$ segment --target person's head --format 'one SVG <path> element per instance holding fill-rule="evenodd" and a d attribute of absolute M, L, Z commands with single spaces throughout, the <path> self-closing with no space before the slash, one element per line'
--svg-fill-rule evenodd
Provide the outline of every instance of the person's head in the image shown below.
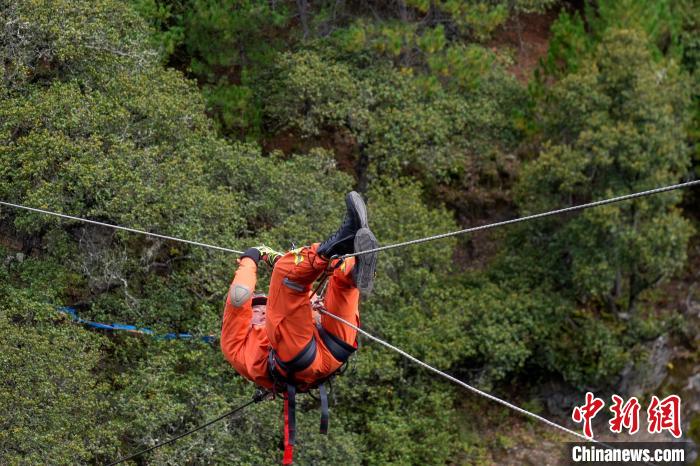
<path fill-rule="evenodd" d="M 253 298 L 252 299 L 252 306 L 253 310 L 259 312 L 263 312 L 266 310 L 267 300 L 267 296 L 264 294 L 254 294 Z"/>
<path fill-rule="evenodd" d="M 262 325 L 265 323 L 266 313 L 266 307 L 267 299 L 265 295 L 260 294 L 256 294 L 252 299 L 252 314 L 251 325 Z"/>

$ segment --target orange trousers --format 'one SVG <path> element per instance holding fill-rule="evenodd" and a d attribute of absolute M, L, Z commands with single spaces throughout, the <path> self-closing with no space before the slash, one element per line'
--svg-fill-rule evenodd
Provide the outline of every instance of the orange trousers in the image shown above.
<path fill-rule="evenodd" d="M 290 361 L 315 337 L 317 346 L 317 355 L 309 367 L 295 374 L 295 381 L 309 385 L 330 375 L 340 367 L 341 363 L 334 358 L 318 334 L 310 301 L 313 282 L 327 269 L 328 261 L 316 254 L 317 244 L 289 252 L 277 261 L 273 270 L 266 309 L 253 309 L 252 299 L 257 280 L 257 264 L 247 257 L 239 261 L 239 266 L 226 299 L 222 326 L 221 347 L 226 358 L 240 374 L 260 386 L 271 388 L 273 383 L 268 372 L 268 358 L 270 347 L 274 349 L 280 359 L 284 362 Z M 359 291 L 355 286 L 351 276 L 354 260 L 350 257 L 330 277 L 324 300 L 325 308 L 330 312 L 354 324 L 359 326 Z M 331 318 L 321 314 L 320 322 L 324 329 L 350 345 L 354 345 L 357 331 Z"/>

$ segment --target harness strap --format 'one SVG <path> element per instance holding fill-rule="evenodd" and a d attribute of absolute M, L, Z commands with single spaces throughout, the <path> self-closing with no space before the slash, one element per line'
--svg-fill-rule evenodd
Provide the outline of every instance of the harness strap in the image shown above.
<path fill-rule="evenodd" d="M 312 337 L 308 344 L 291 360 L 287 362 L 281 361 L 272 347 L 269 353 L 269 370 L 274 382 L 275 390 L 278 384 L 286 387 L 286 395 L 284 398 L 284 446 L 283 465 L 289 465 L 293 464 L 293 456 L 296 434 L 296 395 L 297 387 L 294 381 L 294 374 L 303 370 L 310 366 L 313 362 L 317 353 L 317 348 L 316 339 Z M 285 373 L 284 375 L 280 374 L 277 368 L 282 369 Z"/>
<path fill-rule="evenodd" d="M 317 345 L 316 338 L 312 337 L 308 344 L 291 360 L 287 362 L 282 362 L 274 350 L 270 348 L 269 357 L 269 370 L 274 382 L 274 391 L 279 387 L 286 387 L 286 395 L 284 399 L 284 446 L 283 465 L 293 465 L 293 456 L 296 439 L 296 401 L 297 385 L 294 379 L 294 375 L 310 366 L 313 362 L 317 354 Z M 324 343 L 335 359 L 344 364 L 356 349 L 331 333 L 326 331 L 322 326 L 318 325 L 319 334 Z M 329 378 L 325 378 L 318 385 L 321 403 L 320 434 L 327 434 L 329 425 L 329 411 L 328 394 L 324 382 Z M 309 389 L 302 386 L 302 392 Z M 284 374 L 280 373 L 279 369 L 283 370 Z"/>
<path fill-rule="evenodd" d="M 329 423 L 329 415 L 328 400 L 327 391 L 324 383 L 319 385 L 319 391 L 321 403 L 321 409 L 320 432 L 322 434 L 327 435 L 328 431 Z"/>
<path fill-rule="evenodd" d="M 293 464 L 293 454 L 295 442 L 296 420 L 296 402 L 295 398 L 296 392 L 296 387 L 291 384 L 287 384 L 287 395 L 284 399 L 284 448 L 283 465 L 289 465 Z"/>
<path fill-rule="evenodd" d="M 321 324 L 317 324 L 317 329 L 322 340 L 330 352 L 336 360 L 344 364 L 356 350 L 355 346 L 350 345 L 337 336 L 325 330 Z"/>
<path fill-rule="evenodd" d="M 296 372 L 300 372 L 310 366 L 316 358 L 317 350 L 316 338 L 312 337 L 307 345 L 291 360 L 287 362 L 283 362 L 272 348 L 270 350 L 271 363 L 274 364 L 270 367 L 274 370 L 276 365 L 281 368 L 287 375 L 287 377 Z"/>

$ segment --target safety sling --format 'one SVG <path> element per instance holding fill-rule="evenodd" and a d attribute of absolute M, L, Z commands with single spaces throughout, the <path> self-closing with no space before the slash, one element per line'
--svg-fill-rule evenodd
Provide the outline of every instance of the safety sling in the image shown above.
<path fill-rule="evenodd" d="M 324 383 L 334 377 L 338 371 L 311 385 L 297 383 L 294 378 L 295 373 L 301 372 L 312 364 L 317 354 L 317 343 L 314 335 L 305 348 L 290 361 L 284 362 L 278 357 L 274 349 L 270 348 L 268 365 L 273 384 L 273 392 L 279 391 L 284 393 L 284 448 L 283 465 L 293 464 L 293 452 L 296 436 L 296 392 L 304 393 L 318 387 L 321 403 L 321 410 L 320 433 L 325 435 L 328 431 L 329 416 L 327 390 Z M 334 358 L 344 365 L 357 348 L 348 344 L 341 339 L 327 331 L 319 324 L 317 324 L 319 335 Z"/>

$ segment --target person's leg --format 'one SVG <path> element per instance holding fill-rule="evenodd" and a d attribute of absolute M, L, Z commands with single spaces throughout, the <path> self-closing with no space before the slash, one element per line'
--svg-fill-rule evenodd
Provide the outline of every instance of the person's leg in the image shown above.
<path fill-rule="evenodd" d="M 342 266 L 335 270 L 333 274 L 330 278 L 324 299 L 324 304 L 327 311 L 349 322 L 354 325 L 359 326 L 359 307 L 360 293 L 354 282 L 353 275 L 353 269 L 355 265 L 355 258 L 349 258 L 344 262 Z M 341 339 L 349 345 L 354 345 L 356 337 L 356 331 L 343 323 L 322 313 L 321 318 L 321 323 L 324 329 Z"/>
<path fill-rule="evenodd" d="M 287 362 L 297 356 L 309 343 L 314 333 L 314 323 L 310 301 L 311 285 L 327 267 L 328 259 L 362 250 L 373 249 L 376 245 L 376 240 L 367 226 L 367 210 L 361 195 L 353 191 L 345 197 L 346 214 L 338 230 L 320 244 L 290 252 L 275 263 L 269 291 L 267 319 L 267 334 L 272 346 L 282 361 Z M 347 275 L 335 277 L 333 288 L 337 290 L 337 297 L 331 299 L 339 308 L 343 312 L 357 308 L 357 303 L 349 298 L 355 291 L 339 291 L 346 284 L 345 279 L 353 280 L 361 284 L 360 288 L 368 292 L 371 288 L 377 253 L 364 255 L 356 262 L 357 270 L 352 278 Z M 342 336 L 345 331 L 339 331 L 337 335 Z"/>
<path fill-rule="evenodd" d="M 288 362 L 298 355 L 301 350 L 305 348 L 313 336 L 314 325 L 309 297 L 312 283 L 323 273 L 327 266 L 327 260 L 316 253 L 318 243 L 310 247 L 304 247 L 287 253 L 275 263 L 269 289 L 266 320 L 266 326 L 268 337 L 273 348 L 283 362 Z"/>

